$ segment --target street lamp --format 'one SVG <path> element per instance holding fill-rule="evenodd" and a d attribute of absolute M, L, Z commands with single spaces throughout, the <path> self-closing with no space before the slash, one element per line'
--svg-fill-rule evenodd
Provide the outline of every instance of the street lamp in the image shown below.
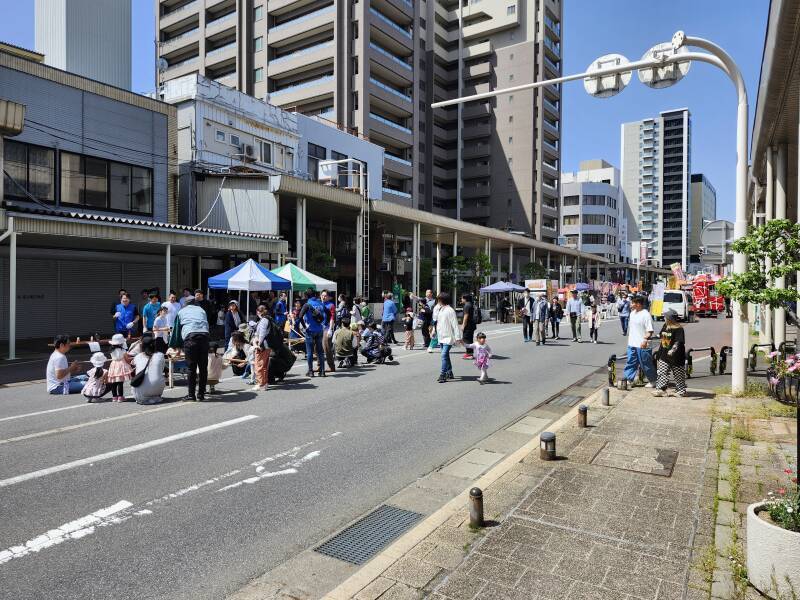
<path fill-rule="evenodd" d="M 736 219 L 734 229 L 734 240 L 744 236 L 747 228 L 747 212 L 746 193 L 748 133 L 747 129 L 748 107 L 746 87 L 739 68 L 727 52 L 712 42 L 701 38 L 686 36 L 681 30 L 674 34 L 671 42 L 660 44 L 650 49 L 640 61 L 629 62 L 620 55 L 607 55 L 595 61 L 585 72 L 434 103 L 431 108 L 440 108 L 510 93 L 583 79 L 588 93 L 598 97 L 610 97 L 621 91 L 630 79 L 630 75 L 635 69 L 641 81 L 650 87 L 659 88 L 674 84 L 685 75 L 692 61 L 704 62 L 715 66 L 724 72 L 734 84 L 737 94 L 737 110 Z M 732 337 L 732 391 L 736 393 L 744 390 L 746 375 L 745 367 L 746 345 L 749 334 L 747 318 L 738 302 L 733 302 L 734 319 Z M 733 272 L 742 275 L 746 269 L 746 257 L 741 253 L 734 253 Z M 700 49 L 706 52 L 688 51 L 689 46 Z"/>

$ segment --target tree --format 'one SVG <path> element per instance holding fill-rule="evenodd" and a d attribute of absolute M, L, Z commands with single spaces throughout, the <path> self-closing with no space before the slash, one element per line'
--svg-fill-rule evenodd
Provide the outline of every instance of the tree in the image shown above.
<path fill-rule="evenodd" d="M 779 289 L 774 287 L 768 287 L 768 283 L 780 277 L 785 277 L 800 270 L 800 225 L 785 219 L 776 219 L 757 227 L 751 227 L 746 235 L 733 243 L 733 251 L 745 254 L 747 261 L 747 270 L 741 274 L 732 274 L 725 277 L 715 284 L 717 291 L 726 297 L 743 304 L 751 303 L 776 308 L 796 300 L 800 297 L 796 288 Z M 769 258 L 771 266 L 766 265 Z"/>
<path fill-rule="evenodd" d="M 485 279 L 492 276 L 492 269 L 490 257 L 486 254 L 482 252 L 477 252 L 468 263 L 471 268 L 472 274 L 470 290 L 476 292 L 483 286 Z"/>
<path fill-rule="evenodd" d="M 335 275 L 335 271 L 333 267 L 334 261 L 334 257 L 329 253 L 326 245 L 318 239 L 310 238 L 308 242 L 306 264 L 307 262 L 307 269 L 316 275 L 328 279 L 333 279 Z"/>
<path fill-rule="evenodd" d="M 524 279 L 539 279 L 547 277 L 547 270 L 542 264 L 535 262 L 529 262 L 522 267 L 521 272 Z"/>

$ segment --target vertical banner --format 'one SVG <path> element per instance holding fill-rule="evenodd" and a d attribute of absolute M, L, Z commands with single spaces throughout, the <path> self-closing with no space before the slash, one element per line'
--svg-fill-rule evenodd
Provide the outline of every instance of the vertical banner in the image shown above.
<path fill-rule="evenodd" d="M 650 312 L 653 317 L 661 316 L 663 312 L 663 304 L 665 287 L 665 283 L 658 283 L 653 285 L 653 289 L 650 298 L 651 302 L 650 307 Z"/>

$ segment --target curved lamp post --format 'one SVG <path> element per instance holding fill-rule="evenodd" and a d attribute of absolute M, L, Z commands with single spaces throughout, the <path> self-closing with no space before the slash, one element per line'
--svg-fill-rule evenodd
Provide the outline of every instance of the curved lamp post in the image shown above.
<path fill-rule="evenodd" d="M 630 80 L 633 71 L 638 71 L 642 82 L 653 88 L 666 87 L 675 83 L 684 75 L 692 61 L 703 62 L 715 66 L 728 75 L 735 87 L 737 95 L 737 112 L 736 217 L 734 227 L 734 240 L 744 236 L 747 229 L 746 198 L 748 133 L 748 104 L 746 87 L 741 72 L 731 57 L 721 47 L 705 39 L 687 36 L 681 30 L 674 34 L 671 42 L 657 45 L 650 49 L 640 61 L 629 62 L 620 55 L 607 55 L 593 62 L 589 69 L 585 72 L 434 103 L 431 108 L 439 108 L 575 80 L 584 80 L 587 92 L 596 97 L 610 97 L 621 91 Z M 739 302 L 733 302 L 734 315 L 732 337 L 732 391 L 736 393 L 744 390 L 746 378 L 745 362 L 747 354 L 746 347 L 749 335 L 747 316 Z M 733 272 L 739 274 L 746 270 L 746 257 L 740 253 L 734 253 Z M 689 47 L 700 49 L 706 52 L 688 51 Z"/>

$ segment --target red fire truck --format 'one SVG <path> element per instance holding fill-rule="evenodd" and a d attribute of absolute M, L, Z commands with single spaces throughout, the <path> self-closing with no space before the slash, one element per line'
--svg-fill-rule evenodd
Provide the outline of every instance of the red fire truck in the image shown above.
<path fill-rule="evenodd" d="M 724 312 L 724 298 L 715 290 L 715 283 L 720 277 L 706 274 L 695 276 L 692 282 L 692 295 L 695 313 L 699 316 L 708 316 L 715 317 L 719 314 Z"/>

